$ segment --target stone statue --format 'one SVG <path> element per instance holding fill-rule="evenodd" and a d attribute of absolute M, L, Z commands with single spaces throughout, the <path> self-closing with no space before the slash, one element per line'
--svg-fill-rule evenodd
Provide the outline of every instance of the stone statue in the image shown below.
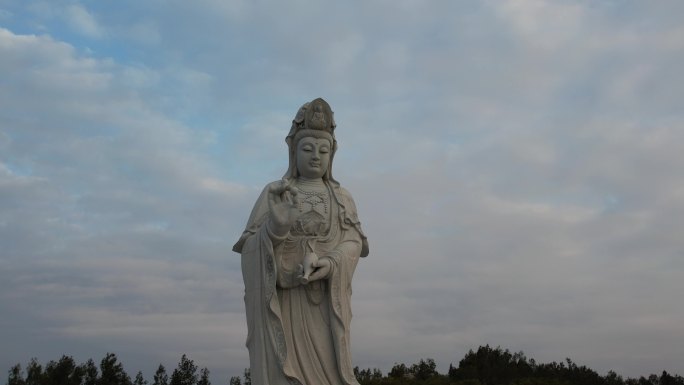
<path fill-rule="evenodd" d="M 357 385 L 350 356 L 351 282 L 358 260 L 368 255 L 368 244 L 360 224 L 353 198 L 332 176 L 332 165 L 337 146 L 333 113 L 327 102 L 319 98 L 303 105 L 298 111 L 286 140 L 289 150 L 289 167 L 283 178 L 266 186 L 254 206 L 245 230 L 232 250 L 242 254 L 242 270 L 245 287 L 245 300 L 248 329 L 247 346 L 249 350 L 252 383 L 259 385 Z"/>

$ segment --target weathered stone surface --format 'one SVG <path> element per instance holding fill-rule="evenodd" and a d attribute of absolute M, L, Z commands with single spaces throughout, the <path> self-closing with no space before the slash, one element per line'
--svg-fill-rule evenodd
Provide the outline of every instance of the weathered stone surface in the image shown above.
<path fill-rule="evenodd" d="M 247 346 L 249 350 L 252 383 L 262 385 L 300 384 L 307 385 L 357 385 L 350 356 L 351 280 L 359 258 L 368 255 L 368 243 L 361 228 L 353 198 L 332 176 L 332 164 L 337 147 L 333 114 L 327 102 L 320 98 L 301 106 L 286 138 L 289 150 L 289 167 L 283 178 L 266 186 L 255 204 L 245 230 L 232 250 L 242 254 L 242 269 L 245 286 L 245 300 L 248 329 Z"/>

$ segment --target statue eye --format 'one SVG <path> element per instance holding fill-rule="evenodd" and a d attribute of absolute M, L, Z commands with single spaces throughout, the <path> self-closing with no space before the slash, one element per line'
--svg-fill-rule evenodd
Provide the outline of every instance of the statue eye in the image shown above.
<path fill-rule="evenodd" d="M 324 146 L 320 148 L 320 152 L 323 153 L 329 153 L 329 148 L 325 146 Z"/>
<path fill-rule="evenodd" d="M 302 146 L 301 149 L 303 151 L 307 152 L 311 152 L 313 150 L 312 146 L 307 144 L 307 145 Z"/>

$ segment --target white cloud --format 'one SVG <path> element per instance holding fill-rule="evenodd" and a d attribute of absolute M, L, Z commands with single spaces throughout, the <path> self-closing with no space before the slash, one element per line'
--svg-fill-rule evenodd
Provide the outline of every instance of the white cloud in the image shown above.
<path fill-rule="evenodd" d="M 125 333 L 133 344 L 137 321 L 131 322 L 130 313 L 157 314 L 157 341 L 178 334 L 162 326 L 172 324 L 173 317 L 162 316 L 178 306 L 182 318 L 196 311 L 198 315 L 190 320 L 207 335 L 218 329 L 222 318 L 229 321 L 225 298 L 235 296 L 233 303 L 240 304 L 239 276 L 227 286 L 225 259 L 234 240 L 224 234 L 239 234 L 242 224 L 225 221 L 231 211 L 241 207 L 247 190 L 238 183 L 219 180 L 199 150 L 214 140 L 158 112 L 135 94 L 155 87 L 157 72 L 81 56 L 73 47 L 46 36 L 19 35 L 2 28 L 0 32 L 0 68 L 16 75 L 0 94 L 9 112 L 1 117 L 3 155 L 0 182 L 2 205 L 0 209 L 0 233 L 3 245 L 3 308 L 10 307 L 31 321 L 10 331 L 18 344 L 25 327 L 34 327 L 63 341 L 84 341 L 93 339 L 88 330 L 96 332 L 100 346 L 108 346 L 107 338 Z M 35 314 L 22 303 L 41 307 L 41 314 Z M 107 314 L 105 318 L 81 317 L 84 313 Z M 191 78 L 177 74 L 196 86 L 197 72 Z M 213 328 L 204 321 L 214 313 Z M 221 341 L 215 335 L 202 341 Z M 236 269 L 238 258 L 227 264 Z M 201 292 L 200 301 L 190 298 Z M 4 354 L 3 361 L 16 359 Z M 218 279 L 207 280 L 207 272 Z M 244 344 L 241 337 L 232 344 Z"/>
<path fill-rule="evenodd" d="M 107 12 L 94 3 L 79 8 L 90 17 L 95 32 L 126 48 L 124 54 L 95 45 L 94 54 L 59 39 L 54 14 L 70 9 L 48 8 L 34 13 L 52 35 L 31 35 L 0 28 L 0 70 L 13 76 L 0 91 L 3 112 L 0 116 L 0 235 L 4 249 L 1 305 L 11 310 L 14 335 L 27 337 L 29 329 L 40 330 L 85 354 L 94 355 L 84 343 L 118 348 L 117 353 L 151 362 L 149 375 L 163 353 L 172 364 L 186 347 L 201 366 L 213 361 L 222 375 L 237 375 L 246 364 L 239 257 L 230 251 L 263 184 L 280 177 L 286 168 L 285 136 L 298 106 L 317 96 L 327 97 L 336 112 L 340 149 L 335 160 L 335 176 L 354 194 L 371 246 L 371 256 L 359 263 L 354 289 L 354 364 L 389 369 L 394 362 L 410 363 L 425 357 L 437 358 L 441 372 L 469 349 L 487 343 L 525 352 L 539 361 L 561 360 L 568 356 L 602 372 L 613 369 L 631 377 L 665 370 L 682 373 L 681 363 L 670 359 L 684 354 L 678 344 L 684 315 L 676 305 L 682 274 L 680 229 L 684 227 L 681 137 L 681 27 L 668 16 L 668 6 L 627 6 L 618 14 L 612 7 L 533 1 L 508 1 L 474 5 L 401 2 L 387 18 L 389 3 L 340 4 L 335 7 L 244 3 L 170 3 L 159 9 L 131 2 L 128 13 Z M 145 339 L 145 353 L 131 351 L 137 338 Z M 21 304 L 43 303 L 40 315 Z"/>
<path fill-rule="evenodd" d="M 126 36 L 136 42 L 148 45 L 152 45 L 159 44 L 162 40 L 158 25 L 153 21 L 142 21 L 129 25 L 124 26 L 116 33 L 122 36 Z"/>
<path fill-rule="evenodd" d="M 65 15 L 68 23 L 78 32 L 88 37 L 95 38 L 102 37 L 104 33 L 93 15 L 86 9 L 79 4 L 72 4 L 66 8 Z"/>
<path fill-rule="evenodd" d="M 582 32 L 583 22 L 588 16 L 581 4 L 557 2 L 551 2 L 540 0 L 509 0 L 498 2 L 489 3 L 501 16 L 503 20 L 510 23 L 513 32 L 517 33 L 527 43 L 543 49 L 554 49 L 563 44 L 573 40 Z"/>

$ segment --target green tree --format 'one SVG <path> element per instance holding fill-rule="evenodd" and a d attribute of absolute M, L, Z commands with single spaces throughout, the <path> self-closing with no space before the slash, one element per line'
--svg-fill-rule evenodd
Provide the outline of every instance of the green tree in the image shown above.
<path fill-rule="evenodd" d="M 122 363 L 120 363 L 114 353 L 107 353 L 105 357 L 101 360 L 100 367 L 101 376 L 99 377 L 96 385 L 133 385 L 129 376 L 124 370 Z"/>
<path fill-rule="evenodd" d="M 391 378 L 395 378 L 399 379 L 404 378 L 409 374 L 409 370 L 405 364 L 403 363 L 399 364 L 395 363 L 395 364 L 387 375 Z"/>
<path fill-rule="evenodd" d="M 92 359 L 90 359 L 82 366 L 83 370 L 83 376 L 82 385 L 97 385 L 99 373 L 98 369 L 95 363 Z"/>
<path fill-rule="evenodd" d="M 527 359 L 522 352 L 511 353 L 498 347 L 492 348 L 488 346 L 479 346 L 477 351 L 470 350 L 459 363 L 458 368 L 451 364 L 447 376 L 437 373 L 434 359 L 422 359 L 409 367 L 404 364 L 396 364 L 385 378 L 378 369 L 364 369 L 354 368 L 354 373 L 361 385 L 684 385 L 684 377 L 663 371 L 660 375 L 653 374 L 647 377 L 632 378 L 624 379 L 616 373 L 611 371 L 604 376 L 600 376 L 593 370 L 585 366 L 581 366 L 569 359 L 559 363 L 555 362 L 539 364 L 532 359 Z M 9 369 L 6 385 L 149 385 L 140 371 L 132 382 L 114 353 L 107 353 L 100 363 L 99 370 L 91 358 L 84 364 L 77 364 L 72 357 L 64 355 L 57 361 L 50 361 L 44 367 L 33 357 L 23 371 L 20 363 Z M 204 368 L 198 372 L 194 362 L 184 354 L 170 381 L 164 366 L 160 364 L 155 374 L 153 385 L 210 385 L 209 370 Z M 228 385 L 251 385 L 251 377 L 249 369 L 245 369 L 243 377 L 231 377 Z"/>
<path fill-rule="evenodd" d="M 80 385 L 84 375 L 84 369 L 76 364 L 76 363 L 72 357 L 63 355 L 58 362 L 51 361 L 47 364 L 44 373 L 42 384 L 47 385 Z"/>
<path fill-rule="evenodd" d="M 166 372 L 165 367 L 161 364 L 160 364 L 153 378 L 153 385 L 168 385 L 168 376 Z"/>
<path fill-rule="evenodd" d="M 663 371 L 659 379 L 659 385 L 684 385 L 684 377 L 678 376 L 680 375 L 675 375 L 673 376 L 668 373 L 665 371 Z"/>
<path fill-rule="evenodd" d="M 190 359 L 184 354 L 181 359 L 177 368 L 173 372 L 171 376 L 170 385 L 196 385 L 198 380 L 197 371 L 197 367 L 194 363 L 194 361 Z"/>
<path fill-rule="evenodd" d="M 378 368 L 370 369 L 371 368 L 365 369 L 361 369 L 360 370 L 358 366 L 353 369 L 356 378 L 359 383 L 363 385 L 375 384 L 379 382 L 383 377 L 382 373 Z"/>
<path fill-rule="evenodd" d="M 197 385 L 211 385 L 209 378 L 210 371 L 205 367 L 206 368 L 201 369 L 200 373 L 200 377 L 198 382 Z"/>
<path fill-rule="evenodd" d="M 416 380 L 423 381 L 435 376 L 439 376 L 436 370 L 436 364 L 434 360 L 430 358 L 425 360 L 421 359 L 418 363 L 412 365 L 409 372 L 413 375 Z"/>
<path fill-rule="evenodd" d="M 7 385 L 26 385 L 25 379 L 24 378 L 23 371 L 20 364 L 17 364 L 11 368 L 8 372 L 8 378 Z"/>
<path fill-rule="evenodd" d="M 613 371 L 609 371 L 605 377 L 604 378 L 604 384 L 607 385 L 624 385 L 625 383 L 622 377 L 617 374 L 617 373 Z"/>
<path fill-rule="evenodd" d="M 469 351 L 459 363 L 458 370 L 450 366 L 449 376 L 452 380 L 473 379 L 478 379 L 483 385 L 509 384 L 513 379 L 520 378 L 530 377 L 534 370 L 522 352 L 513 354 L 507 350 L 503 350 L 499 347 L 493 348 L 487 345 L 478 347 L 477 352 Z"/>
<path fill-rule="evenodd" d="M 34 356 L 30 361 L 26 368 L 26 385 L 42 385 L 43 381 L 43 370 L 42 365 L 38 363 L 37 359 Z"/>
<path fill-rule="evenodd" d="M 140 371 L 138 371 L 135 378 L 133 382 L 133 385 L 147 385 L 148 383 L 144 378 L 142 372 Z"/>

